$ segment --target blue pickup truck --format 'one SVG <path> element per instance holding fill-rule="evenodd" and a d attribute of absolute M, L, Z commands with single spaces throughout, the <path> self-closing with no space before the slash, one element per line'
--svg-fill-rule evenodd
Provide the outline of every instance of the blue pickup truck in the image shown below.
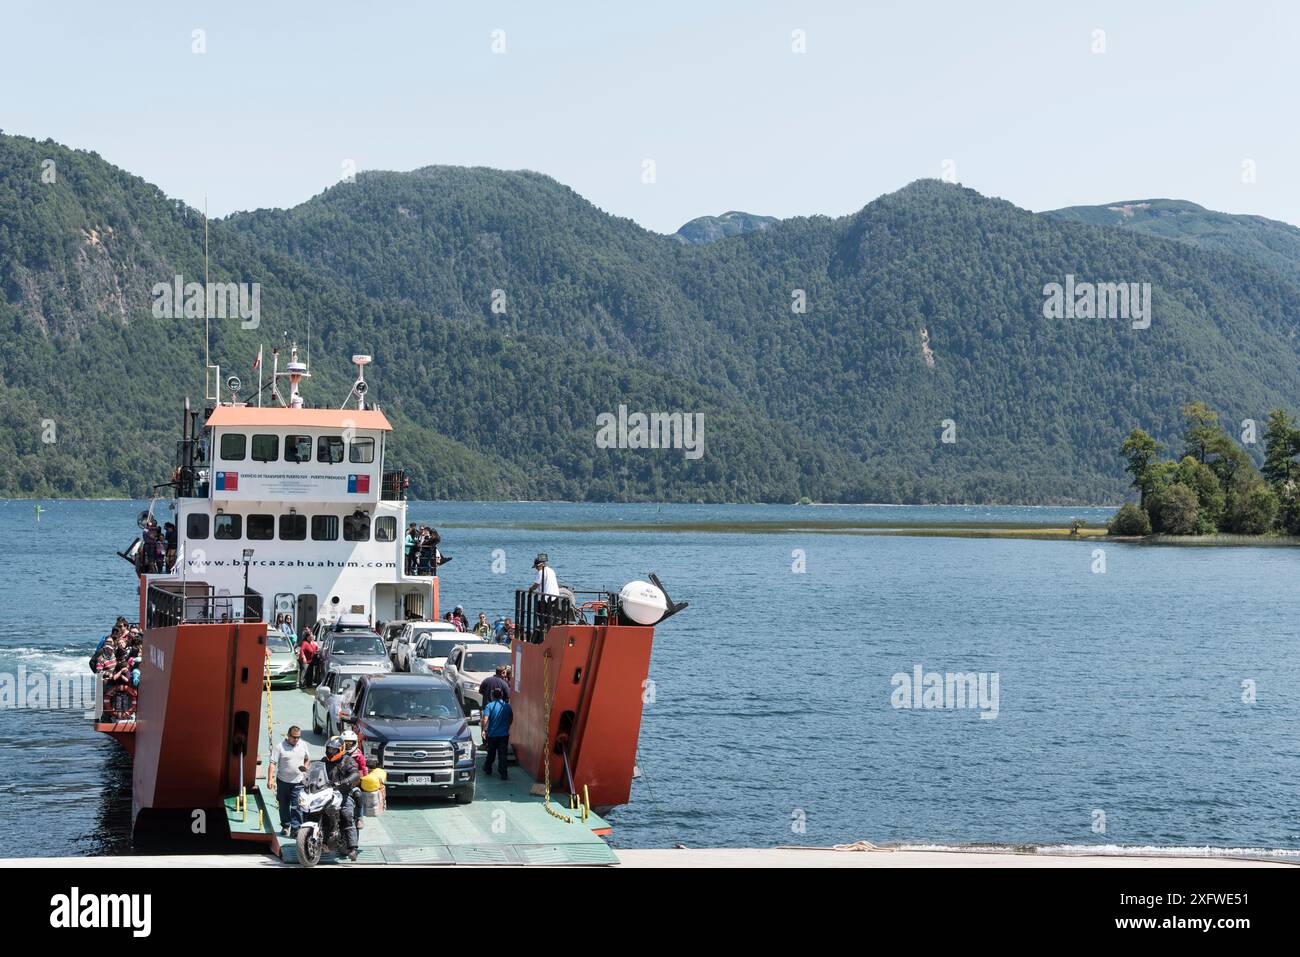
<path fill-rule="evenodd" d="M 452 688 L 441 676 L 388 673 L 360 676 L 355 697 L 346 720 L 355 727 L 369 768 L 383 767 L 387 773 L 386 786 L 391 796 L 446 796 L 464 804 L 473 802 L 475 791 L 475 750 L 467 718 Z"/>

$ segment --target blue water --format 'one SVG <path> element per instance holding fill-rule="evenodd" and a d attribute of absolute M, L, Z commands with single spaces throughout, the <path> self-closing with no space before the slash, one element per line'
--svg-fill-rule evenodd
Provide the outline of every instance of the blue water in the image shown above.
<path fill-rule="evenodd" d="M 815 532 L 715 533 L 671 530 L 674 523 L 708 521 L 1061 522 L 1077 516 L 1100 524 L 1107 510 L 1047 509 L 419 503 L 410 517 L 443 527 L 445 550 L 456 557 L 443 578 L 443 601 L 494 614 L 507 612 L 536 551 L 546 550 L 563 580 L 580 587 L 615 586 L 653 570 L 689 609 L 658 629 L 652 665 L 654 700 L 645 710 L 633 802 L 610 814 L 620 847 L 825 844 L 867 839 L 877 843 L 1300 847 L 1300 663 L 1295 652 L 1300 551 L 1288 548 L 1174 548 L 1091 542 L 887 537 Z M 48 502 L 38 523 L 31 502 L 0 502 L 0 579 L 7 624 L 0 632 L 0 668 L 83 669 L 90 647 L 114 615 L 136 608 L 134 576 L 112 552 L 131 541 L 138 502 Z M 75 712 L 11 711 L 0 729 L 0 838 L 6 855 L 123 852 L 130 779 L 119 751 Z M 998 717 L 984 720 L 976 708 L 893 708 L 891 675 L 923 671 L 997 674 Z M 533 524 L 602 527 L 575 532 L 522 528 Z M 506 574 L 492 574 L 492 552 L 505 550 Z M 1254 683 L 1255 703 L 1243 703 L 1243 682 Z M 664 530 L 617 529 L 657 521 Z M 1098 547 L 1104 550 L 1105 573 L 1094 572 Z"/>

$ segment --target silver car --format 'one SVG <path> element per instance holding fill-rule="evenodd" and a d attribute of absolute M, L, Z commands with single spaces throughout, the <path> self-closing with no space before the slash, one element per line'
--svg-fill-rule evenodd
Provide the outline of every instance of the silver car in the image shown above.
<path fill-rule="evenodd" d="M 329 736 L 341 733 L 355 695 L 357 679 L 364 674 L 386 673 L 389 669 L 379 665 L 361 665 L 345 669 L 332 668 L 327 671 L 325 677 L 315 689 L 312 710 L 312 728 L 314 733 Z"/>
<path fill-rule="evenodd" d="M 465 641 L 465 636 L 449 623 L 441 621 L 412 621 L 407 624 L 395 640 L 390 651 L 395 671 L 411 671 L 412 653 L 419 641 L 427 635 L 446 636 L 458 636 Z"/>
<path fill-rule="evenodd" d="M 498 665 L 510 665 L 512 661 L 512 649 L 498 644 L 479 641 L 459 644 L 452 649 L 444 667 L 444 676 L 454 688 L 466 714 L 483 707 L 484 703 L 479 692 L 479 685 L 493 673 Z"/>
<path fill-rule="evenodd" d="M 409 671 L 414 674 L 442 674 L 449 656 L 456 647 L 462 646 L 471 647 L 485 643 L 475 636 L 458 633 L 449 634 L 436 632 L 426 634 L 420 638 L 411 655 Z"/>

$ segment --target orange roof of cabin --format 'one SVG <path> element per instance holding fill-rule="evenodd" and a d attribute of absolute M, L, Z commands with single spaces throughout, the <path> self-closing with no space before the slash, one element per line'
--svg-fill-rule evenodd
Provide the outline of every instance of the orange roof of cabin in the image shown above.
<path fill-rule="evenodd" d="M 272 407 L 238 406 L 221 406 L 216 408 L 206 422 L 206 426 L 227 427 L 278 427 L 329 428 L 391 431 L 392 427 L 384 414 L 377 410 L 369 409 L 362 411 L 347 409 L 342 410 Z"/>

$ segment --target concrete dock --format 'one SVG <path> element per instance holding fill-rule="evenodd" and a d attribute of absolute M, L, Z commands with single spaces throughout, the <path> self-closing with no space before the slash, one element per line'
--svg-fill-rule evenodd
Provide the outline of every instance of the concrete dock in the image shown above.
<path fill-rule="evenodd" d="M 659 849 L 615 850 L 618 868 L 872 868 L 880 869 L 953 868 L 1150 868 L 1169 869 L 1198 868 L 1288 867 L 1297 866 L 1284 860 L 1242 859 L 1217 856 L 1098 856 L 908 850 L 882 850 L 863 852 L 845 852 L 832 849 Z M 0 867 L 171 868 L 199 868 L 295 867 L 271 854 L 250 853 L 244 854 L 2 859 Z M 364 859 L 343 865 L 349 868 L 366 866 Z"/>

